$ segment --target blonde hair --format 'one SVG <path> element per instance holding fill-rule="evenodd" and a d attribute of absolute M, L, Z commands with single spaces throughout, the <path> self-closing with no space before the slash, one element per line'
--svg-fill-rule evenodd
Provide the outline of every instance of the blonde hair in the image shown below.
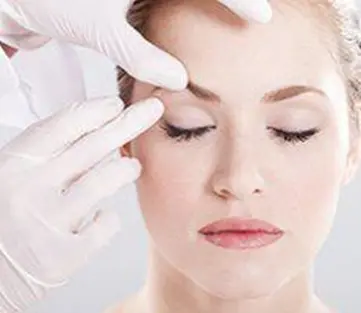
<path fill-rule="evenodd" d="M 309 4 L 309 8 L 317 10 L 321 15 L 327 17 L 324 21 L 325 27 L 335 35 L 338 49 L 334 51 L 336 64 L 340 66 L 340 72 L 345 82 L 349 99 L 349 111 L 351 119 L 359 132 L 361 131 L 359 112 L 360 110 L 359 105 L 361 101 L 361 43 L 360 20 L 360 13 L 355 4 L 354 0 L 284 0 L 291 5 Z M 135 0 L 129 10 L 127 15 L 127 19 L 130 25 L 134 27 L 138 32 L 148 39 L 148 35 L 150 19 L 156 10 L 169 3 L 171 1 L 157 0 Z M 135 79 L 129 75 L 121 68 L 117 66 L 117 80 L 120 98 L 124 101 L 126 106 L 130 106 Z M 319 22 L 323 17 L 318 17 Z"/>

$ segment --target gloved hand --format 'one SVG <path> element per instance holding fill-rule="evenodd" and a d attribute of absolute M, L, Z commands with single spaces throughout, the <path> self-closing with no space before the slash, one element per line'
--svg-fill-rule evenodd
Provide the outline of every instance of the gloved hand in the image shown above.
<path fill-rule="evenodd" d="M 0 41 L 14 48 L 21 49 L 34 49 L 40 47 L 49 41 L 50 39 L 49 37 L 43 36 L 26 29 L 15 22 L 15 20 L 5 13 L 1 11 L 1 6 L 0 8 Z"/>
<path fill-rule="evenodd" d="M 106 55 L 136 79 L 155 85 L 177 90 L 185 88 L 188 82 L 187 74 L 182 64 L 177 60 L 154 46 L 137 33 L 126 21 L 126 15 L 132 0 L 110 0 L 104 1 L 94 0 L 0 0 L 0 10 L 10 15 L 15 21 L 26 29 L 45 36 L 59 39 L 92 48 Z M 246 18 L 266 22 L 271 18 L 272 12 L 267 0 L 217 0 L 239 15 Z"/>
<path fill-rule="evenodd" d="M 50 117 L 33 124 L 0 151 L 0 312 L 21 312 L 35 300 L 40 299 L 49 288 L 65 284 L 75 271 L 83 266 L 94 253 L 110 241 L 113 235 L 119 230 L 118 215 L 113 211 L 106 211 L 95 208 L 96 204 L 105 197 L 112 195 L 121 187 L 137 179 L 141 171 L 139 160 L 121 157 L 119 147 L 132 140 L 151 126 L 160 118 L 164 111 L 163 105 L 159 100 L 151 99 L 135 104 L 125 110 L 120 100 L 108 99 L 100 99 L 67 107 Z"/>

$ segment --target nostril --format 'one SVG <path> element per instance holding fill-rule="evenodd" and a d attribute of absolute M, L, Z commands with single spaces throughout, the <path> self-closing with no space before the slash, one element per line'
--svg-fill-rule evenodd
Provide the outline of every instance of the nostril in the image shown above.
<path fill-rule="evenodd" d="M 236 196 L 235 194 L 228 190 L 224 188 L 222 189 L 216 190 L 216 194 L 221 198 L 224 199 L 228 199 L 234 197 L 238 197 L 236 198 L 240 199 L 240 196 Z M 252 194 L 257 195 L 261 195 L 262 193 L 261 189 L 257 188 L 258 189 L 254 189 L 254 192 L 253 190 Z"/>

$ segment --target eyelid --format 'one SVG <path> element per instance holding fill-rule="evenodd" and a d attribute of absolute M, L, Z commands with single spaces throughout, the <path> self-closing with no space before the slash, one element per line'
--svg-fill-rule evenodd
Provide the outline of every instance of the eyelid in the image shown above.
<path fill-rule="evenodd" d="M 164 115 L 165 119 L 175 125 L 182 125 L 182 128 L 197 128 L 201 125 L 213 125 L 217 122 L 213 116 L 203 109 L 194 105 L 188 105 L 185 103 L 181 104 L 175 104 L 172 108 L 170 103 L 165 111 Z"/>
<path fill-rule="evenodd" d="M 202 129 L 209 128 L 216 128 L 217 126 L 209 124 L 201 124 L 204 126 L 198 126 L 190 127 L 180 126 L 176 123 L 170 122 L 166 120 L 168 119 L 164 119 L 163 121 L 165 125 L 169 126 L 173 128 L 176 128 L 183 131 L 189 131 Z"/>
<path fill-rule="evenodd" d="M 166 134 L 177 142 L 188 142 L 193 139 L 201 139 L 204 135 L 212 130 L 217 128 L 216 126 L 210 127 L 201 127 L 193 129 L 184 129 L 165 123 L 161 127 L 166 133 Z M 279 129 L 268 127 L 269 130 L 270 128 L 277 139 L 281 139 L 282 143 L 289 144 L 295 144 L 302 143 L 306 142 L 311 139 L 320 132 L 320 129 L 311 129 L 300 131 L 288 131 L 284 129 Z"/>

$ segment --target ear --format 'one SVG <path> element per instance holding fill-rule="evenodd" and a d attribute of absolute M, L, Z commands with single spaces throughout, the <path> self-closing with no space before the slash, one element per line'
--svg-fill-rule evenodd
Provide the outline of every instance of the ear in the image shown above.
<path fill-rule="evenodd" d="M 344 174 L 342 181 L 342 184 L 345 185 L 349 184 L 353 179 L 358 169 L 361 162 L 361 140 L 360 136 L 354 139 L 353 139 L 349 153 L 348 152 L 347 162 Z"/>
<path fill-rule="evenodd" d="M 130 158 L 132 157 L 131 146 L 131 142 L 128 142 L 128 143 L 121 147 L 119 149 L 121 156 L 122 157 L 126 157 Z"/>
<path fill-rule="evenodd" d="M 352 112 L 353 114 L 349 124 L 350 128 L 350 147 L 349 152 L 347 158 L 347 162 L 345 170 L 342 181 L 342 185 L 346 185 L 350 183 L 354 177 L 358 169 L 361 162 L 361 102 L 357 101 L 354 105 Z"/>

